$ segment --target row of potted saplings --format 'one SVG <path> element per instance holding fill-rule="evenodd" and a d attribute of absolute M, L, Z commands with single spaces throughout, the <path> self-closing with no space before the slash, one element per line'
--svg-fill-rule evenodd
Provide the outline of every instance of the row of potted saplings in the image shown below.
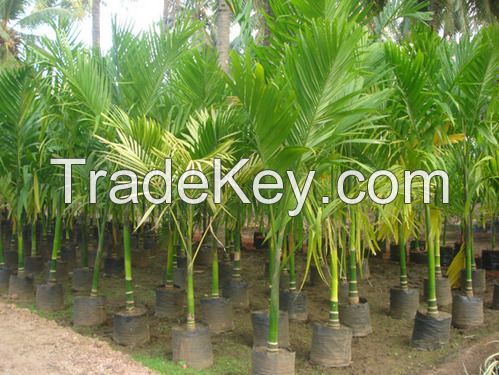
<path fill-rule="evenodd" d="M 101 268 L 106 275 L 125 275 L 126 297 L 126 308 L 113 316 L 113 339 L 119 344 L 133 346 L 149 342 L 149 329 L 146 309 L 136 305 L 133 293 L 131 265 L 147 268 L 150 254 L 156 241 L 166 248 L 167 260 L 162 285 L 156 289 L 155 315 L 160 318 L 177 319 L 183 315 L 187 305 L 187 321 L 185 326 L 173 328 L 173 361 L 185 361 L 190 367 L 199 369 L 209 367 L 214 361 L 209 333 L 217 334 L 234 329 L 233 308 L 247 309 L 249 305 L 248 283 L 241 278 L 241 246 L 240 227 L 225 231 L 225 241 L 207 233 L 200 244 L 192 245 L 192 237 L 181 240 L 176 231 L 166 225 L 157 233 L 150 231 L 147 224 L 132 236 L 127 219 L 123 225 L 102 221 L 99 226 L 76 224 L 74 236 L 77 240 L 82 268 L 72 269 L 72 290 L 81 293 L 73 298 L 73 323 L 77 326 L 98 326 L 107 320 L 104 296 L 98 294 Z M 53 311 L 64 309 L 64 295 L 61 281 L 67 278 L 70 270 L 76 263 L 76 247 L 71 240 L 69 225 L 63 230 L 62 220 L 57 218 L 53 236 L 49 230 L 36 225 L 18 232 L 7 219 L 1 223 L 2 234 L 0 244 L 0 290 L 16 300 L 32 300 L 34 290 L 32 274 L 44 270 L 45 258 L 37 249 L 47 249 L 52 239 L 47 282 L 36 287 L 36 306 L 42 310 Z M 358 296 L 357 279 L 370 276 L 366 258 L 359 268 L 354 251 L 351 247 L 349 253 L 335 250 L 324 256 L 321 267 L 311 266 L 310 271 L 310 284 L 315 285 L 324 281 L 331 287 L 331 308 L 328 324 L 314 324 L 311 357 L 312 362 L 328 367 L 348 366 L 351 361 L 351 338 L 369 335 L 372 331 L 368 301 Z M 451 293 L 451 287 L 441 270 L 438 247 L 426 244 L 430 262 L 435 262 L 435 277 L 425 278 L 425 299 L 430 307 L 435 306 L 437 312 L 427 324 L 430 314 L 419 312 L 419 290 L 409 287 L 407 279 L 406 258 L 407 250 L 404 238 L 399 238 L 400 285 L 390 289 L 390 315 L 397 319 L 416 319 L 411 343 L 418 348 L 435 349 L 448 342 L 450 323 L 459 328 L 466 328 L 483 323 L 483 302 L 481 298 Z M 280 318 L 278 324 L 278 346 L 289 349 L 289 320 L 308 320 L 306 296 L 297 289 L 295 254 L 301 243 L 288 236 L 282 248 L 282 270 L 280 276 Z M 196 265 L 211 266 L 211 295 L 200 300 L 204 325 L 196 323 L 192 290 L 192 277 L 193 257 Z M 268 311 L 253 311 L 252 315 L 254 347 L 264 347 L 268 344 L 269 318 Z M 479 269 L 473 269 L 473 291 L 478 295 L 485 291 L 485 273 Z M 265 269 L 270 285 L 272 281 L 272 248 Z M 499 285 L 495 283 L 492 308 L 499 309 Z M 17 251 L 4 251 L 9 243 L 11 248 L 27 248 L 29 255 L 25 257 Z M 255 233 L 254 240 L 256 248 L 265 247 L 261 233 Z M 450 305 L 454 298 L 452 317 L 437 308 Z M 338 268 L 347 268 L 348 280 L 330 276 L 343 274 Z M 466 272 L 462 273 L 462 286 L 466 288 Z M 429 283 L 433 283 L 436 296 L 431 294 Z M 223 243 L 229 244 L 224 251 L 219 251 Z M 96 251 L 89 250 L 97 242 Z M 25 259 L 19 262 L 19 254 Z M 185 251 L 190 245 L 192 252 Z M 105 246 L 107 257 L 103 257 Z"/>

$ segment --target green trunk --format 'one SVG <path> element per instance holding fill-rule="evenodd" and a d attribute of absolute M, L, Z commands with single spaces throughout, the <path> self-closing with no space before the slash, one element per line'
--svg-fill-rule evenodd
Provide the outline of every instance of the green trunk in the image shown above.
<path fill-rule="evenodd" d="M 82 238 L 81 247 L 82 265 L 84 268 L 88 268 L 89 264 L 88 263 L 88 229 L 87 210 L 88 209 L 84 208 L 82 216 Z"/>
<path fill-rule="evenodd" d="M 268 285 L 270 289 L 272 286 L 273 276 L 273 272 L 275 265 L 275 249 L 273 245 L 271 243 L 269 246 L 269 257 L 268 262 L 269 260 L 269 264 L 268 271 L 269 269 L 268 276 Z"/>
<path fill-rule="evenodd" d="M 496 231 L 495 218 L 496 217 L 492 216 L 491 223 L 491 249 L 495 249 L 496 243 Z"/>
<path fill-rule="evenodd" d="M 357 284 L 357 277 L 356 254 L 356 223 L 356 216 L 352 209 L 350 219 L 350 231 L 349 240 L 350 244 L 349 249 L 349 259 L 348 257 L 349 266 L 348 270 L 349 270 L 348 278 L 349 288 L 348 299 L 350 304 L 358 304 L 359 300 Z"/>
<path fill-rule="evenodd" d="M 57 266 L 57 262 L 59 258 L 61 244 L 62 238 L 62 204 L 59 198 L 56 216 L 55 232 L 54 234 L 53 245 L 50 264 L 49 277 L 49 282 L 55 283 L 57 280 L 56 274 Z"/>
<path fill-rule="evenodd" d="M 94 267 L 93 271 L 92 280 L 91 296 L 96 297 L 98 294 L 99 283 L 100 277 L 101 264 L 104 246 L 105 232 L 105 226 L 107 218 L 108 207 L 106 207 L 102 216 L 100 219 L 98 235 L 99 236 L 98 240 L 98 244 Z"/>
<path fill-rule="evenodd" d="M 442 238 L 442 242 L 443 246 L 446 246 L 447 234 L 447 217 L 445 214 L 444 218 L 443 229 Z"/>
<path fill-rule="evenodd" d="M 277 350 L 279 342 L 278 338 L 279 336 L 279 304 L 280 270 L 280 265 L 281 251 L 283 242 L 284 232 L 282 231 L 278 233 L 278 239 L 273 241 L 274 250 L 272 251 L 273 259 L 271 271 L 272 278 L 270 298 L 269 321 L 269 327 L 267 345 L 270 350 Z"/>
<path fill-rule="evenodd" d="M 408 289 L 407 264 L 406 266 L 406 248 L 405 229 L 402 220 L 402 216 L 399 225 L 399 242 L 400 264 L 400 285 L 402 289 Z"/>
<path fill-rule="evenodd" d="M 43 211 L 41 217 L 42 235 L 42 239 L 45 240 L 46 240 L 47 236 L 47 216 L 43 214 Z"/>
<path fill-rule="evenodd" d="M 125 277 L 126 299 L 126 310 L 132 310 L 135 306 L 134 295 L 133 291 L 132 268 L 131 239 L 129 218 L 127 205 L 124 210 L 123 217 L 123 234 L 124 256 Z"/>
<path fill-rule="evenodd" d="M 21 274 L 24 272 L 24 244 L 23 231 L 22 226 L 20 222 L 18 222 L 16 227 L 17 235 L 17 240 L 18 262 L 18 273 Z"/>
<path fill-rule="evenodd" d="M 174 256 L 174 239 L 172 234 L 171 227 L 164 225 L 164 231 L 166 232 L 168 229 L 168 233 L 165 233 L 167 243 L 167 261 L 165 277 L 165 283 L 167 287 L 173 287 L 173 278 Z"/>
<path fill-rule="evenodd" d="M 218 249 L 217 242 L 214 235 L 213 234 L 211 241 L 212 268 L 211 292 L 211 297 L 216 298 L 220 297 L 219 296 L 219 274 L 218 253 Z"/>
<path fill-rule="evenodd" d="M 193 260 L 192 244 L 193 224 L 193 208 L 190 204 L 188 207 L 187 236 L 186 241 L 187 273 L 187 328 L 194 330 L 195 328 L 195 305 L 194 288 L 193 267 L 194 269 Z"/>
<path fill-rule="evenodd" d="M 291 232 L 288 238 L 288 244 L 289 258 L 288 262 L 289 266 L 289 289 L 292 291 L 296 290 L 296 278 L 295 257 L 295 246 L 293 232 Z"/>
<path fill-rule="evenodd" d="M 340 326 L 339 316 L 338 301 L 338 281 L 339 277 L 338 272 L 338 254 L 336 246 L 331 246 L 330 259 L 331 278 L 330 297 L 329 325 L 336 327 Z"/>
<path fill-rule="evenodd" d="M 435 269 L 436 277 L 441 278 L 442 276 L 441 264 L 440 249 L 440 233 L 438 229 L 436 229 L 435 240 L 434 238 L 435 258 Z"/>
<path fill-rule="evenodd" d="M 0 268 L 3 268 L 5 264 L 4 256 L 4 252 L 3 237 L 2 226 L 3 224 L 1 220 L 0 221 Z"/>
<path fill-rule="evenodd" d="M 234 259 L 232 275 L 232 279 L 241 279 L 241 239 L 240 235 L 241 231 L 241 227 L 239 218 L 238 217 L 235 225 L 235 229 L 233 233 L 234 251 Z"/>
<path fill-rule="evenodd" d="M 31 256 L 33 257 L 37 256 L 37 227 L 36 218 L 35 218 L 32 223 L 31 228 Z"/>
<path fill-rule="evenodd" d="M 430 227 L 431 223 L 430 218 L 430 209 L 429 205 L 425 205 L 425 228 L 427 249 L 428 267 L 428 274 L 427 295 L 428 315 L 437 315 L 438 311 L 436 295 L 436 290 L 435 259 L 434 248 L 432 240 L 430 237 Z"/>

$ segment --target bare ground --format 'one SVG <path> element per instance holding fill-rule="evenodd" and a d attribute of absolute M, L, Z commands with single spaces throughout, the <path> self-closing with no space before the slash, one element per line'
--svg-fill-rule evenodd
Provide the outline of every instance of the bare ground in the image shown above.
<path fill-rule="evenodd" d="M 33 313 L 26 309 L 18 308 L 13 305 L 0 302 L 0 373 L 13 375 L 34 374 L 49 374 L 53 375 L 74 374 L 153 374 L 153 372 L 135 362 L 126 354 L 113 350 L 108 343 L 81 335 L 68 328 L 59 326 L 56 322 L 45 319 Z"/>

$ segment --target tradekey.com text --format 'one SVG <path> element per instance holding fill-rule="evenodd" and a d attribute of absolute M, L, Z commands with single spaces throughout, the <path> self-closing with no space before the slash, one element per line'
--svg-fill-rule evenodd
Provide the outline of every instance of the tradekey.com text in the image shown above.
<path fill-rule="evenodd" d="M 89 204 L 97 204 L 97 188 L 100 179 L 109 179 L 114 183 L 109 192 L 109 199 L 115 204 L 120 205 L 132 203 L 137 205 L 139 196 L 139 187 L 142 186 L 142 194 L 149 203 L 156 205 L 172 203 L 173 185 L 177 185 L 175 197 L 186 203 L 194 205 L 204 203 L 210 195 L 214 204 L 222 204 L 224 187 L 230 187 L 243 204 L 251 204 L 250 199 L 237 180 L 238 173 L 245 167 L 250 159 L 242 159 L 229 170 L 224 171 L 221 159 L 214 159 L 209 179 L 203 171 L 192 169 L 180 173 L 172 174 L 172 160 L 166 158 L 163 170 L 152 170 L 141 176 L 130 170 L 117 170 L 109 176 L 106 170 L 91 170 L 89 176 Z M 394 173 L 388 170 L 375 171 L 367 178 L 358 170 L 347 170 L 339 175 L 336 184 L 337 197 L 346 204 L 352 205 L 360 203 L 368 196 L 374 203 L 384 205 L 393 202 L 399 193 L 399 182 Z M 251 183 L 252 192 L 255 200 L 261 204 L 270 205 L 278 203 L 282 199 L 287 183 L 296 202 L 295 207 L 288 210 L 289 216 L 297 216 L 301 211 L 314 181 L 315 171 L 310 171 L 299 180 L 293 171 L 286 171 L 285 177 L 272 170 L 262 170 L 256 174 Z M 445 205 L 449 200 L 448 174 L 442 170 L 436 170 L 430 173 L 422 170 L 415 171 L 404 171 L 403 187 L 404 203 L 408 204 L 412 203 L 412 186 L 414 178 L 421 178 L 422 185 L 423 203 L 430 203 L 430 184 L 432 178 L 439 177 L 441 182 L 437 185 L 441 188 L 440 197 Z M 49 160 L 51 164 L 64 166 L 64 201 L 68 204 L 72 202 L 72 166 L 87 164 L 85 159 L 72 159 L 61 158 Z M 367 189 L 358 189 L 348 197 L 345 191 L 346 182 L 348 178 L 356 180 L 357 184 L 367 183 Z M 390 186 L 388 193 L 381 197 L 375 192 L 377 179 L 384 179 Z M 323 195 L 322 204 L 328 204 L 331 198 Z"/>

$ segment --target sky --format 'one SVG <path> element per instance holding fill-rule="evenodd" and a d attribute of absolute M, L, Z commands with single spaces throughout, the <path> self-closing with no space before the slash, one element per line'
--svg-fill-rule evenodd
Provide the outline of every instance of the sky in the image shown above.
<path fill-rule="evenodd" d="M 138 32 L 143 30 L 147 30 L 153 23 L 161 20 L 163 9 L 163 0 L 122 0 L 103 0 L 101 7 L 101 46 L 103 51 L 109 50 L 111 43 L 111 27 L 113 16 L 116 16 L 118 23 L 132 23 L 134 31 Z M 79 39 L 89 46 L 92 44 L 92 24 L 91 17 L 89 15 L 79 22 L 78 29 L 80 32 Z M 39 35 L 51 35 L 50 28 L 43 26 L 37 29 L 35 33 Z"/>
<path fill-rule="evenodd" d="M 133 26 L 133 30 L 137 32 L 147 30 L 152 24 L 161 20 L 163 12 L 163 0 L 102 0 L 101 9 L 101 50 L 106 51 L 110 49 L 112 40 L 111 26 L 114 15 L 120 25 L 128 23 Z M 82 20 L 78 22 L 78 29 L 80 32 L 79 39 L 88 46 L 92 46 L 92 22 L 90 14 Z M 45 26 L 40 26 L 35 32 L 35 34 L 42 35 L 50 35 L 51 31 L 49 27 Z M 236 24 L 231 26 L 231 39 L 234 39 L 239 33 L 239 26 Z"/>

